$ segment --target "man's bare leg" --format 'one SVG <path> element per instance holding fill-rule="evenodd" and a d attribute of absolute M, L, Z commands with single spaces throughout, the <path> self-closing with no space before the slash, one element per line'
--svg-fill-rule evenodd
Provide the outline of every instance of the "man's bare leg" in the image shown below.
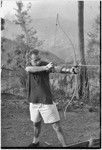
<path fill-rule="evenodd" d="M 59 140 L 63 147 L 67 147 L 65 140 L 64 134 L 62 129 L 60 125 L 60 122 L 58 122 L 60 121 L 56 122 L 52 124 L 53 128 L 55 131 Z"/>
<path fill-rule="evenodd" d="M 41 121 L 40 121 L 36 123 L 33 122 L 34 132 L 33 144 L 34 142 L 35 144 L 39 142 L 39 137 L 41 130 Z"/>

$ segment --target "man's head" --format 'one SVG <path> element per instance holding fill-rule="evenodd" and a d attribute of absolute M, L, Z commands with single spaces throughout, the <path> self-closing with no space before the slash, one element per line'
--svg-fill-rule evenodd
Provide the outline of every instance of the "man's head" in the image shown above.
<path fill-rule="evenodd" d="M 30 52 L 30 61 L 32 65 L 39 65 L 39 64 L 41 60 L 40 56 L 39 55 L 39 50 L 35 49 L 34 50 Z"/>

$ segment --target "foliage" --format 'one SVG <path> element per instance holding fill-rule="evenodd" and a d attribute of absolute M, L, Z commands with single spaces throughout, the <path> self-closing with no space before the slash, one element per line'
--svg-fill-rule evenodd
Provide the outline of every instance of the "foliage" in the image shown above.
<path fill-rule="evenodd" d="M 70 101 L 72 97 L 73 93 L 73 87 L 74 87 L 73 85 L 74 81 L 73 83 L 74 78 L 73 75 L 58 74 L 57 76 L 53 76 L 53 78 L 50 78 L 54 81 L 52 82 L 51 83 L 51 89 L 53 96 L 55 102 L 56 102 L 58 110 L 62 110 L 65 106 L 67 101 Z"/>
<path fill-rule="evenodd" d="M 86 58 L 87 60 L 87 64 L 98 65 L 100 65 L 100 17 L 99 14 L 95 20 L 94 25 L 93 23 L 93 28 L 92 28 L 93 30 L 88 33 L 88 39 L 87 54 Z M 100 103 L 100 89 L 99 85 L 100 81 L 99 82 L 100 74 L 99 76 L 100 72 L 100 67 L 98 66 L 94 67 L 92 67 L 88 68 L 88 73 L 90 85 L 90 100 L 92 104 L 96 105 Z"/>
<path fill-rule="evenodd" d="M 42 41 L 38 41 L 38 40 L 37 36 L 35 36 L 37 32 L 32 26 L 32 20 L 30 16 L 29 17 L 29 12 L 31 8 L 31 3 L 28 3 L 27 8 L 24 9 L 24 6 L 21 0 L 20 2 L 16 2 L 17 6 L 17 9 L 15 9 L 16 11 L 16 15 L 15 13 L 17 20 L 14 22 L 19 25 L 20 25 L 24 33 L 24 34 L 21 35 L 21 37 L 23 40 L 28 46 L 28 48 L 29 46 L 31 50 L 31 48 L 39 47 L 42 43 Z M 27 50 L 29 53 L 29 49 Z"/>
<path fill-rule="evenodd" d="M 88 41 L 87 52 L 87 57 L 86 55 L 87 63 L 89 64 L 96 65 L 100 64 L 100 19 L 98 15 L 97 18 L 96 17 L 95 22 L 93 26 L 93 30 L 88 33 L 88 40 L 89 42 Z M 89 74 L 89 77 L 93 77 L 93 78 L 97 77 L 98 74 L 99 76 L 99 67 L 93 67 L 88 70 Z"/>
<path fill-rule="evenodd" d="M 2 37 L 1 40 L 1 52 L 5 52 L 4 46 L 5 40 L 6 42 L 5 38 Z"/>
<path fill-rule="evenodd" d="M 1 18 L 1 30 L 4 30 L 5 29 L 4 24 L 5 26 L 5 19 Z"/>
<path fill-rule="evenodd" d="M 37 31 L 33 29 L 33 27 L 31 26 L 32 21 L 30 15 L 29 17 L 29 12 L 31 8 L 31 4 L 29 3 L 25 9 L 24 11 L 24 6 L 22 2 L 20 1 L 21 2 L 16 2 L 17 5 L 16 14 L 15 14 L 17 18 L 15 21 L 16 24 L 21 26 L 21 27 L 23 31 L 23 33 L 21 35 L 17 36 L 15 43 L 16 42 L 14 49 L 14 51 L 11 51 L 7 53 L 8 57 L 7 61 L 7 65 L 9 65 L 13 70 L 16 78 L 17 76 L 20 80 L 20 82 L 21 86 L 25 88 L 26 86 L 26 81 L 27 77 L 25 69 L 26 63 L 26 53 L 33 49 L 34 48 L 41 45 L 42 43 L 42 41 L 38 41 L 38 39 L 36 35 Z"/>

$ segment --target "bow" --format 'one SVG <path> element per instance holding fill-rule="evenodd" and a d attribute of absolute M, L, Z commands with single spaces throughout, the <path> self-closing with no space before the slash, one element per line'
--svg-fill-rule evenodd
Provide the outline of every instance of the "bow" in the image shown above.
<path fill-rule="evenodd" d="M 77 75 L 75 73 L 75 86 L 73 94 L 70 101 L 67 101 L 66 104 L 67 104 L 64 111 L 64 116 L 66 120 L 66 112 L 69 105 L 73 100 L 76 95 L 78 98 L 77 89 L 77 84 L 78 86 L 77 81 Z M 72 65 L 77 66 L 77 62 L 75 50 L 74 46 L 71 40 L 69 40 L 72 46 L 74 54 L 74 64 Z M 69 38 L 68 37 L 68 39 L 69 39 Z"/>
<path fill-rule="evenodd" d="M 59 27 L 66 37 L 68 41 L 68 43 L 69 41 L 72 47 L 73 51 L 74 58 L 73 56 L 74 60 L 74 62 L 73 66 L 78 67 L 87 67 L 85 66 L 90 67 L 96 67 L 100 65 L 91 65 L 77 64 L 76 54 L 75 50 L 74 45 L 71 39 L 66 32 L 65 32 L 60 24 L 59 20 L 59 16 L 57 13 L 56 23 L 56 27 L 57 29 L 57 25 Z M 77 81 L 77 76 L 75 73 L 75 85 L 74 92 L 73 93 L 70 102 L 68 99 L 65 104 L 66 106 L 64 111 L 64 115 L 66 119 L 66 112 L 69 105 L 73 100 L 75 96 L 78 98 L 78 93 L 77 88 L 78 90 L 78 83 L 77 85 L 78 79 Z M 54 43 L 56 39 L 56 32 L 57 32 L 55 29 L 55 38 Z"/>
<path fill-rule="evenodd" d="M 68 41 L 68 43 L 69 41 L 73 49 L 74 55 L 74 62 L 73 66 L 77 66 L 77 62 L 75 50 L 74 45 L 72 41 L 68 35 L 67 33 L 66 35 L 66 33 L 61 26 L 59 20 L 58 13 L 57 15 L 56 22 L 56 26 L 60 26 L 59 27 L 62 31 L 66 37 Z M 76 95 L 77 96 L 78 96 L 78 93 L 77 95 L 76 94 L 77 91 L 77 77 L 75 74 L 75 86 L 73 94 L 71 100 L 66 102 L 67 105 L 66 106 L 64 111 L 64 115 L 66 119 L 66 111 L 69 105 L 72 101 L 75 96 Z M 68 103 L 69 104 L 67 104 L 67 103 Z"/>

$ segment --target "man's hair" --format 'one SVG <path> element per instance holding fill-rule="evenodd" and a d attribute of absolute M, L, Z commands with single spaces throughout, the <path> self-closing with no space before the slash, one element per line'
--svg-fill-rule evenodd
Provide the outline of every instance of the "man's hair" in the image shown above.
<path fill-rule="evenodd" d="M 37 49 L 33 49 L 30 53 L 29 55 L 31 56 L 33 54 L 38 55 L 39 54 L 39 50 Z"/>

